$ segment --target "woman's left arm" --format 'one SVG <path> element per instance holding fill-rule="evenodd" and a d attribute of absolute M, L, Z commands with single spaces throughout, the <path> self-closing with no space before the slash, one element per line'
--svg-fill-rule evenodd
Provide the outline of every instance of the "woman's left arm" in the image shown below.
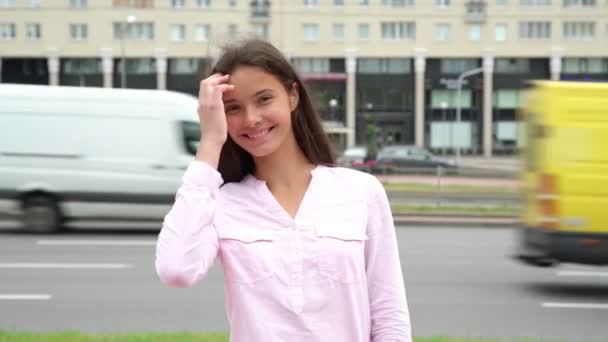
<path fill-rule="evenodd" d="M 393 217 L 386 193 L 381 183 L 375 177 L 371 189 L 367 231 L 368 239 L 365 246 L 366 274 L 369 294 L 371 321 L 371 342 L 412 342 L 410 319 L 395 230 Z"/>

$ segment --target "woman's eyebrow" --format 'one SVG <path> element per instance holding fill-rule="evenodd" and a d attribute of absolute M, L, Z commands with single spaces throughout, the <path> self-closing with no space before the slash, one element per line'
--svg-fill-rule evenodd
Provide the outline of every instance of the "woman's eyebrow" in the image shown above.
<path fill-rule="evenodd" d="M 271 89 L 263 89 L 259 91 L 257 91 L 254 95 L 253 93 L 252 97 L 260 96 L 259 95 L 265 92 L 273 92 L 273 90 Z"/>

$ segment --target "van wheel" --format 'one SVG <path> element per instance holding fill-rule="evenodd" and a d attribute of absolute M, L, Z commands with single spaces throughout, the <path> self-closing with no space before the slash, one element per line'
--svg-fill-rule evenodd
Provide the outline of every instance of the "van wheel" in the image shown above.
<path fill-rule="evenodd" d="M 41 195 L 27 196 L 23 203 L 22 220 L 25 230 L 29 232 L 38 233 L 52 233 L 57 231 L 61 228 L 62 218 L 58 203 L 52 197 Z"/>

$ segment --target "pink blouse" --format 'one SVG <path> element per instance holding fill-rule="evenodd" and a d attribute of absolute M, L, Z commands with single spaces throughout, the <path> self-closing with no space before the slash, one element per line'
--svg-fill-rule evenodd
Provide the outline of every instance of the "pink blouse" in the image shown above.
<path fill-rule="evenodd" d="M 169 287 L 191 287 L 206 274 L 218 255 L 224 271 L 227 316 L 230 326 L 230 340 L 234 342 L 309 342 L 318 341 L 327 342 L 412 341 L 409 315 L 393 219 L 386 194 L 380 182 L 371 175 L 350 169 L 318 166 L 312 171 L 312 179 L 294 219 L 278 203 L 264 182 L 250 175 L 238 183 L 229 183 L 221 187 L 223 181 L 219 172 L 204 162 L 193 161 L 183 176 L 183 183 L 177 192 L 175 204 L 166 216 L 157 242 L 156 255 L 156 270 L 162 282 Z"/>

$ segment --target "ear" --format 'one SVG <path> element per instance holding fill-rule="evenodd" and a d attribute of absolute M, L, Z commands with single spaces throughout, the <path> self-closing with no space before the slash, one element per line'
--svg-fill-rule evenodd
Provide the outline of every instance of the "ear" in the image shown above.
<path fill-rule="evenodd" d="M 289 93 L 290 109 L 292 112 L 298 107 L 299 101 L 299 92 L 298 83 L 294 82 Z"/>

